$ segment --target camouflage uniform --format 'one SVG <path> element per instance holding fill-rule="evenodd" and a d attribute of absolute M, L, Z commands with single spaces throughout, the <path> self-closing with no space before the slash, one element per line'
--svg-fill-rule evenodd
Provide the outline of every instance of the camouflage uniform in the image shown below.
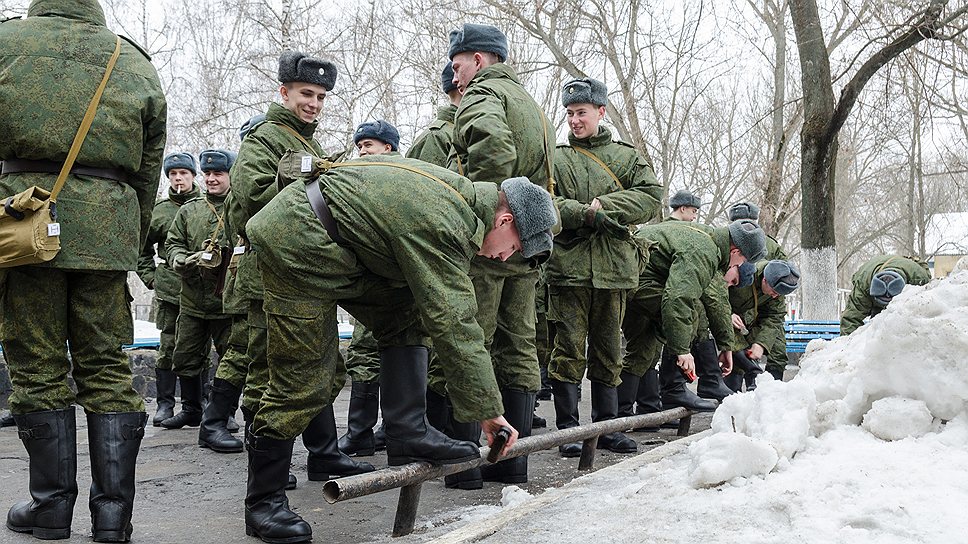
<path fill-rule="evenodd" d="M 249 329 L 247 317 L 248 311 L 248 301 L 241 298 L 235 288 L 238 264 L 238 260 L 245 248 L 241 244 L 233 247 L 233 253 L 229 264 L 226 270 L 222 295 L 222 309 L 224 313 L 231 316 L 232 321 L 225 351 L 220 360 L 214 377 L 227 381 L 233 386 L 241 389 L 245 384 L 249 360 L 246 353 L 247 349 Z M 239 238 L 233 233 L 237 232 L 228 221 L 227 212 L 225 230 L 230 242 L 236 243 Z M 232 195 L 228 194 L 223 208 L 227 210 L 232 208 Z"/>
<path fill-rule="evenodd" d="M 94 541 L 127 541 L 131 534 L 131 516 L 135 491 L 135 467 L 147 417 L 143 400 L 133 388 L 130 365 L 120 346 L 133 340 L 133 326 L 126 277 L 136 266 L 151 220 L 166 137 L 167 106 L 157 73 L 145 53 L 108 30 L 102 8 L 93 0 L 33 0 L 25 18 L 0 23 L 0 104 L 16 105 L 15 111 L 0 117 L 0 161 L 44 161 L 55 169 L 64 163 L 88 105 L 102 79 L 115 49 L 120 44 L 120 54 L 74 167 L 115 170 L 98 174 L 69 174 L 57 201 L 61 251 L 48 263 L 0 270 L 0 337 L 14 390 L 9 402 L 30 460 L 29 488 L 32 499 L 15 504 L 7 513 L 7 528 L 47 539 L 70 537 L 76 493 L 77 447 L 75 401 L 85 408 L 91 477 L 89 504 Z M 20 168 L 0 173 L 0 197 L 7 198 L 34 186 L 51 190 L 58 175 L 39 168 Z M 68 372 L 75 379 L 77 394 L 67 385 Z"/>
<path fill-rule="evenodd" d="M 417 159 L 441 166 L 447 166 L 452 147 L 454 122 L 457 106 L 451 104 L 438 109 L 436 120 L 431 123 L 417 138 L 407 152 L 407 157 Z"/>
<path fill-rule="evenodd" d="M 215 248 L 211 253 L 221 252 L 221 248 L 229 246 L 224 220 L 224 209 L 225 195 L 207 194 L 188 202 L 178 210 L 170 227 L 166 244 L 169 258 L 181 277 L 180 305 L 173 356 L 173 369 L 178 376 L 199 376 L 208 366 L 210 349 L 213 342 L 219 357 L 225 352 L 232 318 L 222 312 L 222 297 L 215 294 L 219 270 L 184 264 L 189 257 L 210 247 Z"/>
<path fill-rule="evenodd" d="M 785 335 L 783 325 L 786 315 L 785 297 L 781 296 L 774 298 L 763 292 L 762 288 L 764 269 L 770 260 L 763 260 L 757 264 L 753 284 L 747 287 L 729 287 L 729 300 L 732 311 L 741 317 L 749 333 L 744 336 L 737 335 L 737 339 L 745 350 L 755 343 L 762 345 L 767 359 L 767 367 L 774 375 L 778 373 L 781 377 L 787 361 Z M 769 252 L 771 238 L 767 237 L 767 247 Z"/>
<path fill-rule="evenodd" d="M 866 262 L 852 275 L 852 290 L 841 318 L 841 335 L 849 335 L 863 324 L 865 318 L 876 316 L 884 309 L 875 303 L 869 293 L 872 280 L 875 274 L 884 270 L 891 270 L 896 272 L 904 279 L 906 284 L 915 285 L 924 285 L 931 280 L 930 272 L 926 265 L 911 258 L 894 255 L 879 255 Z"/>
<path fill-rule="evenodd" d="M 170 266 L 165 245 L 169 228 L 178 209 L 188 201 L 201 195 L 198 187 L 193 185 L 190 191 L 179 194 L 169 188 L 168 198 L 158 201 L 154 207 L 146 241 L 142 250 L 137 269 L 138 275 L 147 288 L 154 290 L 155 312 L 155 323 L 160 332 L 160 342 L 155 366 L 157 369 L 172 370 L 172 352 L 174 348 L 176 320 L 179 310 L 180 277 Z M 161 262 L 155 263 L 156 244 L 158 256 Z"/>
<path fill-rule="evenodd" d="M 266 113 L 266 121 L 251 129 L 242 142 L 239 153 L 230 173 L 232 182 L 227 210 L 230 225 L 245 242 L 246 249 L 239 260 L 233 288 L 236 296 L 248 302 L 248 336 L 246 353 L 249 363 L 242 403 L 245 408 L 255 412 L 269 379 L 266 358 L 266 320 L 263 308 L 263 286 L 256 263 L 257 247 L 251 245 L 245 231 L 247 221 L 277 194 L 276 175 L 279 159 L 288 150 L 305 150 L 318 156 L 322 154 L 322 150 L 312 138 L 317 122 L 306 123 L 280 104 L 272 103 Z M 302 141 L 288 129 L 293 130 L 302 137 Z"/>
<path fill-rule="evenodd" d="M 625 311 L 626 291 L 637 286 L 640 265 L 639 252 L 634 242 L 598 232 L 585 224 L 585 212 L 592 200 L 598 198 L 605 213 L 622 225 L 646 223 L 658 213 L 662 189 L 657 181 L 652 168 L 630 145 L 613 141 L 607 128 L 601 127 L 596 135 L 583 140 L 569 135 L 570 145 L 559 146 L 555 158 L 556 201 L 561 211 L 563 231 L 556 238 L 555 250 L 547 265 L 550 290 L 549 319 L 555 323 L 556 335 L 548 374 L 554 380 L 579 384 L 586 370 L 586 338 L 588 342 L 588 378 L 614 388 L 619 384 L 622 367 L 620 327 Z M 617 180 L 599 164 L 585 153 L 590 153 L 607 165 Z"/>
<path fill-rule="evenodd" d="M 252 427 L 256 435 L 288 440 L 301 432 L 330 397 L 337 361 L 336 306 L 337 302 L 371 330 L 381 347 L 428 345 L 424 326 L 440 352 L 456 417 L 463 422 L 494 418 L 502 412 L 501 399 L 484 342 L 483 332 L 473 316 L 475 305 L 467 270 L 482 241 L 487 226 L 493 223 L 497 197 L 496 185 L 474 185 L 446 170 L 398 156 L 370 156 L 328 170 L 319 181 L 332 214 L 346 242 L 344 247 L 334 243 L 311 209 L 302 182 L 288 186 L 250 221 L 246 229 L 257 251 L 265 288 L 265 305 L 269 328 L 269 366 L 271 379 Z M 355 163 L 399 164 L 419 168 L 446 182 L 446 186 L 424 176 L 392 167 L 357 167 Z"/>
<path fill-rule="evenodd" d="M 511 67 L 504 63 L 497 63 L 478 72 L 466 88 L 454 120 L 454 151 L 451 156 L 451 167 L 473 181 L 499 183 L 510 177 L 526 176 L 534 183 L 551 191 L 554 150 L 554 135 L 551 124 L 534 100 L 523 87 Z M 516 254 L 503 263 L 480 257 L 474 259 L 471 270 L 478 305 L 477 320 L 484 331 L 498 381 L 502 388 L 527 392 L 538 391 L 540 380 L 535 342 L 536 333 L 535 297 L 538 272 L 531 262 Z"/>

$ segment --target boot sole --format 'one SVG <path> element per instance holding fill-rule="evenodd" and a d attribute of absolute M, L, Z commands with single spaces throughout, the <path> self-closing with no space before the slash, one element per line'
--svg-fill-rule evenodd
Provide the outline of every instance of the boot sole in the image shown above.
<path fill-rule="evenodd" d="M 19 533 L 28 533 L 37 539 L 46 540 L 66 539 L 70 537 L 71 531 L 70 527 L 66 528 L 55 528 L 27 527 L 14 526 L 7 522 L 6 527 L 10 530 Z"/>
<path fill-rule="evenodd" d="M 264 542 L 271 544 L 294 544 L 304 542 L 312 542 L 312 535 L 306 536 L 299 536 L 283 538 L 276 538 L 264 537 L 258 533 L 258 531 L 247 524 L 245 530 L 247 536 L 253 536 L 258 538 Z"/>
<path fill-rule="evenodd" d="M 372 447 L 371 449 L 351 450 L 344 450 L 340 449 L 341 452 L 346 455 L 352 457 L 366 457 L 375 455 L 376 449 Z"/>
<path fill-rule="evenodd" d="M 480 459 L 480 454 L 473 455 L 469 455 L 464 457 L 444 460 L 410 456 L 394 457 L 388 457 L 388 466 L 400 466 L 412 463 L 421 462 L 427 462 L 433 465 L 448 465 L 457 464 L 476 459 Z"/>
<path fill-rule="evenodd" d="M 131 530 L 125 531 L 93 531 L 93 535 L 92 537 L 94 542 L 130 542 Z"/>
<path fill-rule="evenodd" d="M 224 447 L 217 447 L 203 440 L 199 440 L 198 443 L 199 447 L 212 450 L 213 452 L 220 453 L 230 454 L 231 453 L 241 453 L 244 451 L 244 447 L 241 444 L 237 447 L 226 448 Z"/>
<path fill-rule="evenodd" d="M 361 471 L 347 474 L 318 473 L 307 473 L 307 478 L 309 481 L 324 482 L 326 481 L 368 473 L 373 471 Z"/>
<path fill-rule="evenodd" d="M 478 480 L 470 482 L 460 482 L 449 484 L 445 484 L 445 488 L 449 489 L 468 490 L 479 490 L 483 488 L 483 480 Z"/>

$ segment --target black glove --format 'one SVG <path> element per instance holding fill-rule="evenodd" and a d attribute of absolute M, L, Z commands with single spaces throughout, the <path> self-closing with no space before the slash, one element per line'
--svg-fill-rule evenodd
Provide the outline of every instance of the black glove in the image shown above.
<path fill-rule="evenodd" d="M 600 210 L 595 213 L 593 226 L 599 234 L 605 235 L 624 240 L 630 239 L 630 233 L 629 229 L 613 219 L 607 216 L 603 211 Z"/>

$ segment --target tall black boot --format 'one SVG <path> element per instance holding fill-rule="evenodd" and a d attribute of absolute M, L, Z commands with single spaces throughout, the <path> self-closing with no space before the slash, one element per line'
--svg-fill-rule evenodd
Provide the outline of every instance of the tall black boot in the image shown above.
<path fill-rule="evenodd" d="M 734 392 L 723 383 L 722 369 L 719 364 L 717 347 L 715 340 L 709 339 L 694 343 L 692 350 L 694 355 L 698 380 L 697 392 L 700 397 L 720 401 Z"/>
<path fill-rule="evenodd" d="M 249 436 L 251 432 L 251 427 L 255 414 L 250 410 L 243 406 L 241 408 L 243 416 L 244 426 L 244 436 L 243 441 L 247 448 L 249 441 Z M 287 481 L 286 490 L 292 490 L 297 488 L 298 482 L 296 477 L 290 472 L 288 475 Z"/>
<path fill-rule="evenodd" d="M 416 461 L 426 461 L 436 464 L 455 464 L 480 457 L 479 447 L 472 443 L 451 439 L 430 425 L 426 417 L 426 397 L 428 354 L 427 348 L 420 346 L 388 347 L 380 353 L 381 363 L 381 382 L 394 386 L 384 388 L 381 400 L 386 433 L 388 465 L 397 466 Z"/>
<path fill-rule="evenodd" d="M 578 384 L 563 382 L 551 379 L 556 416 L 556 428 L 561 429 L 571 428 L 579 425 L 578 397 L 579 391 Z M 582 444 L 578 443 L 569 443 L 558 447 L 560 455 L 567 458 L 577 457 L 581 455 Z"/>
<path fill-rule="evenodd" d="M 756 389 L 755 380 L 756 376 L 763 372 L 763 368 L 747 356 L 744 350 L 733 351 L 734 371 L 726 379 L 727 386 L 739 392 L 745 380 L 747 392 Z M 737 373 L 737 369 L 742 372 Z M 738 374 L 734 379 L 734 374 Z"/>
<path fill-rule="evenodd" d="M 181 411 L 171 417 L 164 420 L 159 424 L 166 429 L 179 429 L 185 426 L 193 427 L 200 425 L 202 417 L 202 375 L 188 377 L 179 376 L 181 391 L 181 403 L 182 407 Z"/>
<path fill-rule="evenodd" d="M 505 411 L 503 416 L 519 433 L 519 438 L 531 437 L 532 427 L 532 416 L 536 393 L 530 392 L 525 392 L 508 389 L 503 389 L 502 394 Z M 481 469 L 484 480 L 513 484 L 527 483 L 528 479 L 528 456 L 524 455 L 499 462 L 493 465 L 484 465 Z"/>
<path fill-rule="evenodd" d="M 746 375 L 738 371 L 734 368 L 733 372 L 732 372 L 727 376 L 723 379 L 725 385 L 735 392 L 741 392 L 744 381 Z"/>
<path fill-rule="evenodd" d="M 677 407 L 682 407 L 699 412 L 714 412 L 719 405 L 715 402 L 703 399 L 687 388 L 687 381 L 677 362 L 677 357 L 663 350 L 662 360 L 659 370 L 659 376 L 661 392 L 661 401 L 664 409 L 669 409 Z"/>
<path fill-rule="evenodd" d="M 386 441 L 385 422 L 381 422 L 380 426 L 374 431 L 374 443 L 376 451 L 386 451 Z"/>
<path fill-rule="evenodd" d="M 536 396 L 536 400 L 551 400 L 552 396 L 552 388 L 548 374 L 548 367 L 545 363 L 539 366 L 539 370 L 541 382 L 541 386 Z"/>
<path fill-rule="evenodd" d="M 595 422 L 613 419 L 617 416 L 618 408 L 618 397 L 616 388 L 594 381 L 591 384 L 592 408 L 592 420 Z M 597 448 L 619 453 L 635 453 L 637 449 L 637 443 L 620 432 L 614 432 L 599 436 Z"/>
<path fill-rule="evenodd" d="M 663 411 L 660 389 L 658 369 L 654 366 L 644 374 L 640 380 L 636 400 L 636 414 L 649 414 Z M 678 420 L 664 423 L 659 426 L 643 427 L 634 430 L 638 432 L 658 432 L 662 428 L 678 429 Z"/>
<path fill-rule="evenodd" d="M 228 418 L 239 398 L 241 390 L 225 380 L 216 377 L 210 389 L 210 399 L 204 410 L 199 432 L 198 446 L 209 448 L 216 452 L 223 453 L 239 453 L 243 451 L 243 442 L 232 435 L 226 428 Z"/>
<path fill-rule="evenodd" d="M 161 422 L 166 419 L 170 418 L 174 415 L 175 393 L 177 378 L 173 371 L 169 370 L 155 368 L 156 380 L 156 413 L 152 420 L 153 426 L 161 426 Z"/>
<path fill-rule="evenodd" d="M 474 490 L 483 488 L 482 468 L 476 467 L 462 472 L 446 476 L 444 481 L 447 488 L 467 490 Z M 473 422 L 467 423 L 459 422 L 453 419 L 451 410 L 451 423 L 450 421 L 451 432 L 447 435 L 457 440 L 470 442 L 478 446 L 481 434 L 481 427 L 479 422 Z"/>
<path fill-rule="evenodd" d="M 453 430 L 450 404 L 446 396 L 443 396 L 428 388 L 426 394 L 426 412 L 428 423 L 441 432 L 452 437 Z"/>
<path fill-rule="evenodd" d="M 70 537 L 73 509 L 78 492 L 76 482 L 76 430 L 74 405 L 65 409 L 30 413 L 14 416 L 20 437 L 29 456 L 29 491 L 32 499 L 16 503 L 8 512 L 6 525 L 10 530 L 21 533 L 30 533 L 38 539 L 65 539 Z"/>
<path fill-rule="evenodd" d="M 248 474 L 244 516 L 247 536 L 255 536 L 268 543 L 277 544 L 288 544 L 312 541 L 312 527 L 290 509 L 285 491 L 293 448 L 293 440 L 275 440 L 250 434 L 247 440 L 248 460 Z"/>
<path fill-rule="evenodd" d="M 91 512 L 93 538 L 95 542 L 128 542 L 133 529 L 131 522 L 135 492 L 135 467 L 147 420 L 147 414 L 143 412 L 119 412 L 121 413 L 87 414 L 92 480 L 89 503 Z"/>
<path fill-rule="evenodd" d="M 322 409 L 310 422 L 307 428 L 302 435 L 303 444 L 309 452 L 307 464 L 308 480 L 313 481 L 322 481 L 374 471 L 375 467 L 369 463 L 355 461 L 338 448 L 337 430 L 333 406 L 329 404 Z"/>
<path fill-rule="evenodd" d="M 618 417 L 626 417 L 635 415 L 634 407 L 639 388 L 640 377 L 626 371 L 622 371 L 621 376 L 621 383 L 617 386 L 618 408 Z"/>
<path fill-rule="evenodd" d="M 370 383 L 353 381 L 351 391 L 347 420 L 348 425 L 346 434 L 339 438 L 338 447 L 345 455 L 372 456 L 375 452 L 375 445 L 373 428 L 376 424 L 379 410 L 379 398 L 380 382 L 374 382 Z"/>

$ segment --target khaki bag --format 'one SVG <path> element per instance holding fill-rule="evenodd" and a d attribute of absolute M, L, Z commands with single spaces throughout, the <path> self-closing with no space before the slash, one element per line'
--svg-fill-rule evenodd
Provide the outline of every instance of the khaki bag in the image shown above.
<path fill-rule="evenodd" d="M 51 191 L 35 186 L 3 200 L 3 206 L 0 210 L 0 268 L 4 268 L 42 263 L 52 260 L 60 250 L 60 225 L 57 220 L 56 199 L 64 185 L 89 130 L 105 87 L 120 53 L 121 41 L 117 38 L 115 50 L 106 68 L 105 74 L 90 103 L 74 139 L 66 160 Z"/>

